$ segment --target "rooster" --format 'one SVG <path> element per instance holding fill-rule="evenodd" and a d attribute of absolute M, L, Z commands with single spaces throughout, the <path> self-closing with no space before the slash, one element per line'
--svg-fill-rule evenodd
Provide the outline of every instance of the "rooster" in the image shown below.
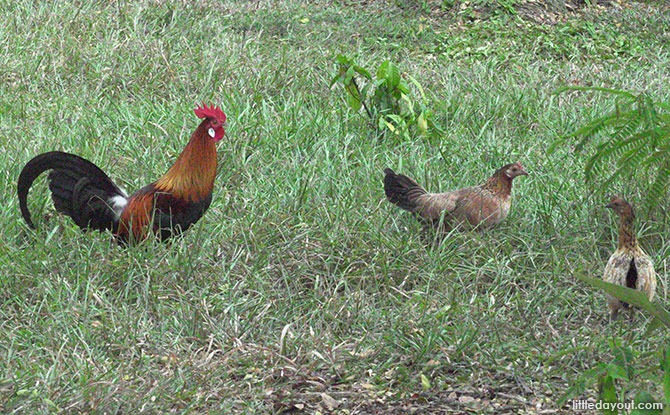
<path fill-rule="evenodd" d="M 444 229 L 460 226 L 467 228 L 491 228 L 498 224 L 507 217 L 511 204 L 511 192 L 513 179 L 519 176 L 528 174 L 519 163 L 505 165 L 499 169 L 484 183 L 478 186 L 465 188 L 444 193 L 429 193 L 414 180 L 404 175 L 397 174 L 389 168 L 385 168 L 384 189 L 388 200 L 403 209 L 413 213 L 423 222 L 436 227 L 442 222 Z"/>
<path fill-rule="evenodd" d="M 162 240 L 181 233 L 199 220 L 210 205 L 217 168 L 216 142 L 223 138 L 226 116 L 220 108 L 203 105 L 195 109 L 195 115 L 203 120 L 193 133 L 188 143 L 171 168 L 160 178 L 129 196 L 119 187 L 98 167 L 86 159 L 73 154 L 57 151 L 40 154 L 29 161 L 21 171 L 18 181 L 18 194 L 21 213 L 28 225 L 34 229 L 27 203 L 28 192 L 34 181 L 41 173 L 50 170 L 48 177 L 52 198 L 57 211 L 71 217 L 81 229 L 110 230 L 121 243 L 141 241 L 153 234 Z"/>
<path fill-rule="evenodd" d="M 637 241 L 634 226 L 635 213 L 632 207 L 627 201 L 620 197 L 614 196 L 606 207 L 611 209 L 620 216 L 620 224 L 617 248 L 608 260 L 603 277 L 604 281 L 645 292 L 651 302 L 654 297 L 657 283 L 655 270 L 651 258 L 642 250 Z M 610 311 L 610 317 L 612 321 L 616 320 L 620 309 L 629 307 L 630 305 L 608 294 L 606 294 L 607 300 Z"/>

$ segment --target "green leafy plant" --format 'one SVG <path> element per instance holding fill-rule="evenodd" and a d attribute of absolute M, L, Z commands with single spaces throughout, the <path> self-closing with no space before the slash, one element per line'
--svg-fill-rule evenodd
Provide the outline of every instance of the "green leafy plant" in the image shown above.
<path fill-rule="evenodd" d="M 670 103 L 653 101 L 647 94 L 635 95 L 625 91 L 604 88 L 588 87 L 571 87 L 558 91 L 597 91 L 615 96 L 615 108 L 610 112 L 589 122 L 574 132 L 554 141 L 549 152 L 575 138 L 581 138 L 574 150 L 578 152 L 584 150 L 588 144 L 605 133 L 609 133 L 601 142 L 597 143 L 593 154 L 586 163 L 585 172 L 587 182 L 598 183 L 601 191 L 607 191 L 623 177 L 648 177 L 653 178 L 646 190 L 648 205 L 654 205 L 666 195 L 670 179 Z M 612 171 L 612 164 L 617 167 Z"/>
<path fill-rule="evenodd" d="M 607 363 L 603 362 L 599 363 L 593 368 L 584 372 L 563 395 L 557 403 L 560 408 L 570 399 L 579 396 L 592 384 L 596 385 L 599 400 L 610 405 L 603 407 L 603 414 L 619 414 L 617 406 L 626 403 L 625 396 L 625 387 L 633 384 L 639 374 L 635 372 L 633 362 L 636 357 L 632 350 L 615 341 L 611 347 L 613 357 L 612 361 Z M 660 363 L 663 374 L 661 380 L 665 396 L 663 400 L 658 399 L 652 394 L 646 391 L 637 391 L 633 398 L 634 407 L 628 414 L 635 415 L 650 414 L 667 415 L 670 411 L 670 346 L 663 353 Z M 659 403 L 663 403 L 663 409 L 657 408 L 638 408 L 636 404 L 645 403 Z M 617 384 L 622 385 L 618 394 Z"/>
<path fill-rule="evenodd" d="M 424 135 L 428 133 L 429 127 L 436 128 L 431 120 L 432 112 L 428 107 L 426 97 L 423 89 L 418 81 L 409 75 L 401 73 L 397 65 L 388 60 L 382 62 L 373 77 L 370 71 L 359 65 L 350 57 L 343 55 L 337 55 L 338 71 L 330 83 L 330 87 L 340 82 L 345 91 L 345 99 L 347 104 L 352 110 L 358 112 L 362 107 L 372 123 L 374 129 L 380 136 L 388 132 L 404 138 L 409 138 L 412 129 L 416 129 L 420 134 Z M 418 104 L 411 96 L 411 83 L 420 94 L 420 101 Z"/>
<path fill-rule="evenodd" d="M 602 362 L 598 363 L 595 367 L 583 373 L 558 401 L 558 406 L 563 406 L 569 398 L 578 396 L 586 390 L 589 384 L 596 383 L 597 389 L 600 400 L 610 404 L 615 404 L 619 402 L 615 384 L 617 379 L 625 381 L 629 381 L 634 377 L 632 364 L 633 356 L 632 351 L 628 348 L 623 347 L 616 343 L 612 345 L 613 361 L 608 363 Z M 617 411 L 607 410 L 604 413 L 617 413 Z"/>
<path fill-rule="evenodd" d="M 599 400 L 611 404 L 624 402 L 625 392 L 622 387 L 621 394 L 617 394 L 617 384 L 629 385 L 633 382 L 636 375 L 633 364 L 636 355 L 631 349 L 621 345 L 620 341 L 613 341 L 611 348 L 614 359 L 610 362 L 600 362 L 593 368 L 584 372 L 559 399 L 557 405 L 564 406 L 568 400 L 584 393 L 589 384 L 596 383 Z M 584 282 L 643 310 L 651 314 L 654 318 L 647 327 L 647 335 L 659 327 L 670 328 L 670 313 L 661 306 L 648 300 L 644 293 L 632 289 L 593 278 L 577 273 L 575 277 Z M 633 409 L 629 414 L 670 414 L 670 347 L 667 347 L 662 354 L 660 364 L 663 374 L 660 383 L 663 387 L 664 400 L 655 399 L 653 394 L 643 390 L 636 393 L 633 400 L 636 403 L 662 402 L 665 409 Z M 616 407 L 610 407 L 603 413 L 608 414 L 615 414 L 619 413 Z"/>

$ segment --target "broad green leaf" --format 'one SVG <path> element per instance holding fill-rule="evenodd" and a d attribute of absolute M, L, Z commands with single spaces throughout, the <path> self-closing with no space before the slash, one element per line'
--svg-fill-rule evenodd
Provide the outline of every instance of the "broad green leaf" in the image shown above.
<path fill-rule="evenodd" d="M 670 328 L 670 313 L 661 306 L 653 303 L 649 301 L 645 293 L 636 290 L 589 277 L 580 273 L 572 274 L 578 279 L 591 285 L 592 286 L 603 290 L 607 293 L 623 301 L 638 307 L 653 316 L 658 318 L 666 327 Z"/>
<path fill-rule="evenodd" d="M 603 402 L 612 403 L 617 403 L 618 401 L 615 385 L 613 377 L 609 375 L 605 375 L 601 380 L 599 387 L 600 398 Z M 614 409 L 610 408 L 603 410 L 603 414 L 618 414 L 618 411 L 615 406 Z"/>
<path fill-rule="evenodd" d="M 371 74 L 366 69 L 362 67 L 357 65 L 353 65 L 354 70 L 358 73 L 364 77 L 369 80 L 373 79 L 372 78 Z"/>
<path fill-rule="evenodd" d="M 336 59 L 340 64 L 345 66 L 349 66 L 353 64 L 353 60 L 345 55 L 341 54 L 337 55 Z"/>
<path fill-rule="evenodd" d="M 386 60 L 386 61 L 382 62 L 376 72 L 377 82 L 381 82 L 386 83 L 386 75 L 388 71 L 389 66 L 391 65 L 390 61 Z"/>
<path fill-rule="evenodd" d="M 346 72 L 344 77 L 344 81 L 345 85 L 350 84 L 356 73 L 353 67 L 349 67 Z"/>
<path fill-rule="evenodd" d="M 359 91 L 355 84 L 351 83 L 350 83 L 346 85 L 345 84 L 345 89 L 349 95 L 360 101 L 361 99 Z"/>
<path fill-rule="evenodd" d="M 626 368 L 614 363 L 611 363 L 607 365 L 607 375 L 613 378 L 614 379 L 618 379 L 629 380 L 629 377 L 627 373 Z"/>
<path fill-rule="evenodd" d="M 346 96 L 346 101 L 350 108 L 356 112 L 360 110 L 362 103 L 358 98 L 357 96 L 350 93 L 349 92 Z M 349 90 L 349 88 L 346 89 Z"/>
<path fill-rule="evenodd" d="M 382 63 L 379 68 L 377 72 L 377 77 L 384 80 L 389 88 L 396 88 L 400 82 L 400 72 L 397 66 L 387 60 Z"/>

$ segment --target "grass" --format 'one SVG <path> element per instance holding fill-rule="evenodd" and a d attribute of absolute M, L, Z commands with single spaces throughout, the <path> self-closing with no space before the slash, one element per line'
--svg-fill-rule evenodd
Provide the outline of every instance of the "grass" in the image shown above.
<path fill-rule="evenodd" d="M 582 173 L 587 154 L 574 154 L 568 147 L 548 156 L 545 150 L 554 139 L 610 107 L 600 96 L 575 93 L 555 95 L 557 88 L 570 84 L 609 86 L 647 93 L 667 101 L 669 56 L 666 14 L 657 6 L 634 3 L 622 9 L 592 9 L 550 26 L 539 26 L 505 14 L 477 20 L 470 15 L 382 2 L 304 3 L 288 0 L 279 2 L 4 3 L 0 8 L 7 21 L 0 29 L 0 199 L 5 207 L 0 214 L 0 405 L 6 413 L 274 413 L 283 410 L 388 414 L 412 407 L 427 413 L 445 407 L 491 413 L 549 408 L 580 373 L 611 357 L 612 339 L 623 339 L 636 353 L 640 368 L 656 364 L 664 333 L 644 334 L 647 317 L 638 312 L 636 322 L 608 325 L 604 296 L 570 277 L 575 269 L 599 276 L 614 246 L 616 220 L 604 210 L 605 198 L 585 186 Z M 219 143 L 220 165 L 212 207 L 194 228 L 168 245 L 151 242 L 122 250 L 104 233 L 81 233 L 69 219 L 54 214 L 44 179 L 32 189 L 29 202 L 38 231 L 29 232 L 19 213 L 14 184 L 24 163 L 38 153 L 57 149 L 75 153 L 94 161 L 127 190 L 135 190 L 159 177 L 177 156 L 197 123 L 191 109 L 200 101 L 219 103 L 228 115 L 227 137 Z M 436 245 L 427 244 L 419 224 L 384 200 L 381 180 L 384 166 L 412 175 L 433 191 L 480 183 L 499 166 L 520 160 L 531 174 L 515 182 L 515 202 L 508 220 L 490 233 L 454 233 Z M 363 115 L 348 113 L 340 90 L 328 90 L 338 52 L 354 55 L 368 68 L 390 58 L 423 84 L 444 134 L 408 141 L 376 140 Z M 640 214 L 640 237 L 660 270 L 658 301 L 667 305 L 666 259 L 670 250 L 664 219 Z M 633 202 L 642 198 L 634 181 L 620 186 Z M 644 375 L 633 383 L 654 390 Z M 470 404 L 453 396 L 480 399 Z"/>

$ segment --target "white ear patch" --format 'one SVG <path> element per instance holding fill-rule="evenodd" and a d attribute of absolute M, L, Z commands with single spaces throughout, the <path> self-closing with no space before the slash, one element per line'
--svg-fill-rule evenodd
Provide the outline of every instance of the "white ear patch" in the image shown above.
<path fill-rule="evenodd" d="M 128 203 L 128 202 L 127 198 L 121 195 L 116 195 L 109 199 L 109 202 L 111 206 L 114 211 L 117 218 L 120 217 L 121 214 Z"/>
<path fill-rule="evenodd" d="M 215 130 L 213 128 L 209 128 L 208 131 L 209 136 L 213 138 L 215 137 Z"/>

